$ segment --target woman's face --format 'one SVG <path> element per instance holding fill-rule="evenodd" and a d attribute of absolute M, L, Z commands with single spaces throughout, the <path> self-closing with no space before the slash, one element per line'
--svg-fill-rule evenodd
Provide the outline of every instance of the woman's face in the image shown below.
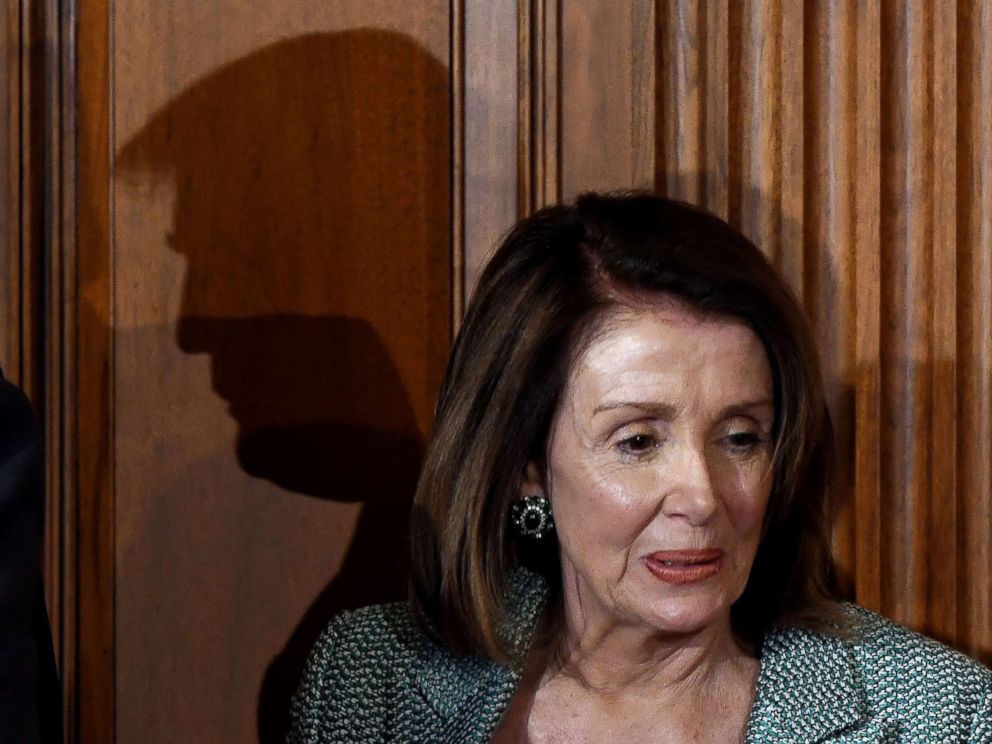
<path fill-rule="evenodd" d="M 759 542 L 772 479 L 770 468 L 774 411 L 771 371 L 762 343 L 746 325 L 732 319 L 702 316 L 673 301 L 646 310 L 616 310 L 575 364 L 552 428 L 543 485 L 551 502 L 560 544 L 566 607 L 579 621 L 642 626 L 667 634 L 691 633 L 721 623 L 729 630 L 730 605 L 743 593 Z"/>

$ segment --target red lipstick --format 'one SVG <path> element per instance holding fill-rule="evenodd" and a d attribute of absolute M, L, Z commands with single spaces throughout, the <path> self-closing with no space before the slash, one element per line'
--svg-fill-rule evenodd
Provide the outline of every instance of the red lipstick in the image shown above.
<path fill-rule="evenodd" d="M 656 578 L 669 584 L 684 585 L 703 581 L 713 576 L 721 570 L 723 562 L 723 551 L 718 549 L 704 549 L 700 550 L 684 550 L 658 551 L 642 557 L 643 564 Z"/>

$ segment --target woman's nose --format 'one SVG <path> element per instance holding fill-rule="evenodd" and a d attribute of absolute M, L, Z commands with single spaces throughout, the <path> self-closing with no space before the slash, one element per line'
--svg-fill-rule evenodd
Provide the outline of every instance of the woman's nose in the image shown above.
<path fill-rule="evenodd" d="M 662 512 L 670 518 L 683 519 L 695 525 L 705 524 L 711 520 L 717 508 L 717 502 L 711 470 L 704 449 L 693 447 L 683 447 L 675 458 L 667 463 L 665 478 L 667 482 L 666 492 L 662 505 Z"/>

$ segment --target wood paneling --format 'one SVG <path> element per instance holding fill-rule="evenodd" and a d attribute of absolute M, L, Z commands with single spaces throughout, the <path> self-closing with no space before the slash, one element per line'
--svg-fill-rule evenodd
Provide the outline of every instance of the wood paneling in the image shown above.
<path fill-rule="evenodd" d="M 62 677 L 68 687 L 78 684 L 76 574 L 77 503 L 73 495 L 76 461 L 73 395 L 74 350 L 69 341 L 75 329 L 74 152 L 75 73 L 72 17 L 67 3 L 50 0 L 11 0 L 0 4 L 0 33 L 4 39 L 0 68 L 0 220 L 0 356 L 5 375 L 26 389 L 42 421 L 46 455 L 46 535 L 44 557 L 45 587 L 57 662 Z M 67 691 L 65 731 L 76 736 L 76 691 Z"/>
<path fill-rule="evenodd" d="M 48 578 L 64 680 L 70 741 L 276 740 L 285 724 L 285 703 L 313 634 L 335 609 L 397 595 L 404 516 L 449 337 L 482 264 L 501 234 L 527 211 L 588 189 L 648 187 L 702 204 L 740 226 L 759 243 L 801 296 L 819 338 L 841 454 L 835 546 L 848 596 L 989 661 L 992 657 L 992 11 L 989 3 L 639 0 L 456 0 L 307 3 L 203 1 L 162 4 L 4 0 L 0 20 L 8 44 L 0 61 L 1 171 L 0 361 L 41 406 L 47 423 L 50 489 Z"/>
<path fill-rule="evenodd" d="M 43 0 L 5 0 L 0 5 L 0 30 L 4 43 L 0 58 L 0 172 L 3 182 L 0 186 L 0 245 L 3 257 L 0 261 L 0 360 L 7 378 L 21 386 L 35 405 L 39 406 L 43 400 L 42 337 L 44 204 L 45 200 L 46 66 L 44 18 L 49 5 Z"/>
<path fill-rule="evenodd" d="M 956 221 L 958 253 L 957 264 L 956 347 L 958 403 L 956 423 L 958 450 L 957 493 L 947 495 L 959 508 L 958 531 L 960 541 L 957 554 L 960 581 L 955 587 L 959 604 L 957 638 L 969 653 L 989 655 L 992 644 L 992 592 L 989 577 L 992 552 L 992 434 L 992 233 L 992 49 L 992 6 L 988 3 L 960 3 L 957 24 L 957 178 Z"/>
<path fill-rule="evenodd" d="M 505 231 L 524 214 L 560 198 L 562 174 L 559 169 L 561 144 L 561 10 L 560 0 L 478 2 L 474 0 L 460 0 L 452 4 L 453 136 L 453 241 L 456 266 L 454 320 L 457 327 L 480 270 Z"/>
<path fill-rule="evenodd" d="M 608 3 L 597 0 L 574 0 L 561 5 L 561 163 L 562 195 L 566 198 L 574 197 L 579 191 L 633 186 L 650 187 L 654 179 L 654 136 L 647 136 L 654 130 L 655 98 L 655 59 L 654 4 L 649 2 Z"/>
<path fill-rule="evenodd" d="M 453 2 L 453 23 L 458 30 L 453 48 L 453 66 L 460 86 L 455 95 L 455 202 L 455 255 L 463 261 L 456 293 L 455 314 L 457 321 L 487 257 L 504 231 L 517 220 L 518 212 L 518 170 L 521 157 L 518 151 L 518 9 L 515 0 L 495 0 L 491 2 Z"/>
<path fill-rule="evenodd" d="M 69 737 L 84 741 L 283 741 L 290 699 L 307 652 L 326 621 L 341 608 L 398 598 L 403 594 L 406 518 L 451 333 L 449 13 L 447 2 L 312 5 L 234 4 L 220 1 L 151 7 L 86 2 L 78 16 L 78 201 L 74 403 L 77 462 L 70 515 L 78 563 L 65 600 L 78 643 L 78 661 L 67 669 L 68 704 L 78 709 Z"/>
<path fill-rule="evenodd" d="M 117 433 L 114 418 L 114 388 L 116 377 L 113 341 L 114 310 L 112 297 L 114 273 L 112 237 L 112 130 L 110 2 L 99 0 L 82 5 L 78 20 L 78 144 L 78 190 L 77 261 L 74 280 L 78 301 L 74 315 L 78 342 L 73 350 L 76 431 L 71 432 L 76 463 L 67 518 L 73 561 L 68 568 L 72 575 L 67 593 L 67 619 L 74 631 L 63 657 L 68 659 L 63 683 L 70 711 L 66 736 L 72 741 L 116 741 L 115 698 L 116 595 L 115 576 L 115 478 Z"/>

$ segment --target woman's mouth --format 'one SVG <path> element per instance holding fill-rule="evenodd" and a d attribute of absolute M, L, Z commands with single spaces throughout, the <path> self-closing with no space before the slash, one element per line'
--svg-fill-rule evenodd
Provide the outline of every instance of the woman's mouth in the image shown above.
<path fill-rule="evenodd" d="M 704 549 L 702 550 L 686 550 L 658 551 L 642 557 L 642 561 L 647 569 L 658 579 L 667 583 L 679 585 L 695 583 L 706 580 L 720 571 L 722 567 L 724 554 L 720 549 Z"/>

